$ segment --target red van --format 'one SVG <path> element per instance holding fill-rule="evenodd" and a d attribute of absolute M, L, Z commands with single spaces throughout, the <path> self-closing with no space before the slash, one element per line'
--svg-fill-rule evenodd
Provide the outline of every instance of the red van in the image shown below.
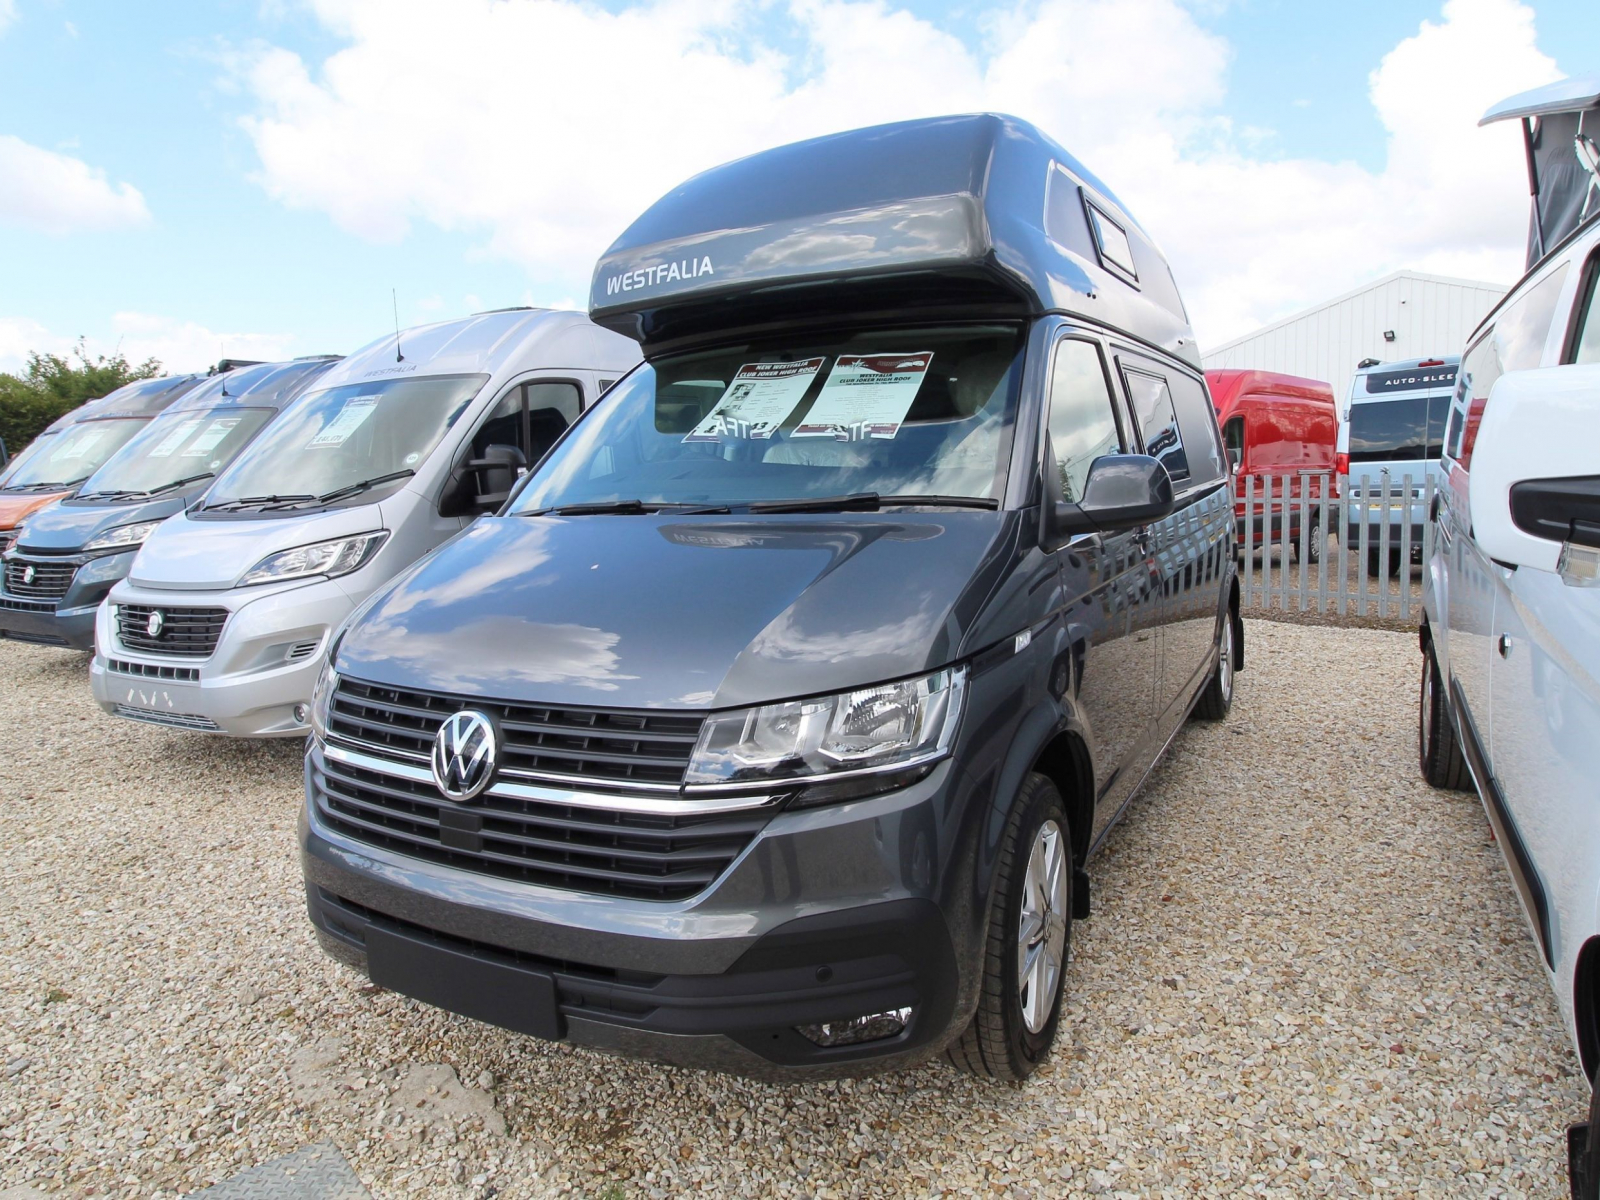
<path fill-rule="evenodd" d="M 1229 454 L 1240 476 L 1260 476 L 1254 486 L 1257 499 L 1253 543 L 1259 546 L 1264 530 L 1276 537 L 1281 529 L 1285 478 L 1287 483 L 1291 545 L 1296 556 L 1299 552 L 1302 493 L 1311 497 L 1306 513 L 1317 522 L 1323 483 L 1314 480 L 1306 493 L 1306 473 L 1324 474 L 1328 479 L 1329 499 L 1337 498 L 1336 452 L 1338 423 L 1334 395 L 1328 383 L 1268 371 L 1224 369 L 1204 372 Z M 1239 485 L 1236 509 L 1243 541 L 1245 488 Z M 1308 561 L 1321 559 L 1321 538 L 1308 540 Z M 1270 484 L 1271 504 L 1262 501 Z"/>

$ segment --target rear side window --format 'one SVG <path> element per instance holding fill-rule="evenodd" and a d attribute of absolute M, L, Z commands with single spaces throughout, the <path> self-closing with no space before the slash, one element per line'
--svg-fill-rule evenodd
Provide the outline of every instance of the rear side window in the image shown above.
<path fill-rule="evenodd" d="M 1541 365 L 1543 351 L 1554 316 L 1556 307 L 1569 267 L 1563 263 L 1522 295 L 1507 305 L 1497 317 L 1493 338 L 1496 343 L 1501 373 L 1535 368 Z"/>
<path fill-rule="evenodd" d="M 1124 445 L 1115 415 L 1114 404 L 1103 359 L 1096 343 L 1068 338 L 1059 343 L 1052 370 L 1048 432 L 1060 480 L 1060 499 L 1071 503 L 1081 501 L 1089 469 L 1096 457 L 1122 452 Z"/>
<path fill-rule="evenodd" d="M 1209 484 L 1221 479 L 1227 474 L 1227 465 L 1221 442 L 1214 408 L 1204 387 L 1197 379 L 1175 371 L 1169 381 L 1183 443 L 1186 447 L 1187 463 L 1191 481 L 1198 485 Z"/>
<path fill-rule="evenodd" d="M 1190 467 L 1170 388 L 1164 377 L 1125 367 L 1123 371 L 1135 420 L 1142 434 L 1145 453 L 1155 458 L 1165 466 L 1175 485 L 1190 479 Z"/>

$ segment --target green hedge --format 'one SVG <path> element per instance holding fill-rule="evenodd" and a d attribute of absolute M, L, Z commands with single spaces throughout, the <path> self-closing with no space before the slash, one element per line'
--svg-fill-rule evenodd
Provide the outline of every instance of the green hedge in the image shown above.
<path fill-rule="evenodd" d="M 160 376 L 162 365 L 153 358 L 133 367 L 122 355 L 90 357 L 81 341 L 73 350 L 71 360 L 52 354 L 30 353 L 25 371 L 18 375 L 0 372 L 0 434 L 10 455 L 18 454 L 43 429 L 54 420 L 90 399 L 98 398 L 131 381 Z"/>

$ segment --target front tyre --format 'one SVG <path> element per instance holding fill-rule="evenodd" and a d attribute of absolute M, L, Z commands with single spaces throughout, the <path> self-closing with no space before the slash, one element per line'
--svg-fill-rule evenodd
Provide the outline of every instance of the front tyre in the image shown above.
<path fill-rule="evenodd" d="M 979 1077 L 1012 1082 L 1026 1080 L 1046 1057 L 1055 1039 L 1069 958 L 1074 866 L 1071 833 L 1059 791 L 1047 777 L 1032 773 L 1025 778 L 1012 809 L 1002 843 L 984 952 L 980 999 L 970 1024 L 945 1053 L 954 1067 Z"/>

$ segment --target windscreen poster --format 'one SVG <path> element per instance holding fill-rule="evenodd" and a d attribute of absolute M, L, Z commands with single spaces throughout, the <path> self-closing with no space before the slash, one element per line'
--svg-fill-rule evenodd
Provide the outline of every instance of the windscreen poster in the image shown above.
<path fill-rule="evenodd" d="M 798 405 L 825 361 L 822 356 L 796 362 L 745 364 L 739 368 L 729 386 L 717 403 L 685 438 L 684 442 L 719 442 L 727 439 L 770 440 L 786 418 Z"/>
<path fill-rule="evenodd" d="M 793 430 L 792 437 L 829 437 L 842 441 L 895 438 L 928 372 L 934 352 L 893 354 L 840 355 L 804 421 Z"/>

